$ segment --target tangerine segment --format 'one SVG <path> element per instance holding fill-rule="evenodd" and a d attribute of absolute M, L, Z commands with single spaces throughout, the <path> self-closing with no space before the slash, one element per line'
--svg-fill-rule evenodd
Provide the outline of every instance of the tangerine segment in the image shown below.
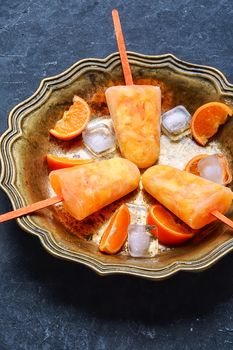
<path fill-rule="evenodd" d="M 68 141 L 78 136 L 84 130 L 90 119 L 90 113 L 91 115 L 90 109 L 87 103 L 81 98 L 75 95 L 73 99 L 73 103 L 70 107 L 69 110 L 64 112 L 62 119 L 58 120 L 55 125 L 54 128 L 49 130 L 50 134 L 59 139 L 66 141 Z"/>
<path fill-rule="evenodd" d="M 220 162 L 224 172 L 224 178 L 223 185 L 225 185 L 225 186 L 231 182 L 232 180 L 232 175 L 229 164 L 226 157 L 222 154 L 216 154 Z M 184 170 L 189 172 L 195 175 L 200 175 L 198 169 L 198 163 L 200 160 L 205 158 L 209 156 L 209 154 L 199 154 L 191 159 L 186 165 Z"/>
<path fill-rule="evenodd" d="M 56 170 L 58 169 L 72 167 L 78 165 L 82 165 L 94 162 L 94 159 L 75 159 L 63 157 L 61 157 L 51 154 L 47 154 L 46 157 L 48 166 L 50 170 Z"/>
<path fill-rule="evenodd" d="M 104 232 L 103 236 L 102 236 L 99 248 L 100 251 L 103 252 L 110 254 L 114 254 L 118 252 L 123 246 L 127 238 L 127 234 L 128 226 L 130 223 L 130 215 L 128 207 L 124 204 L 114 213 L 107 227 Z"/>
<path fill-rule="evenodd" d="M 191 239 L 199 230 L 192 229 L 173 214 L 169 211 L 159 204 L 155 204 L 149 208 L 149 214 L 148 212 L 147 222 L 149 225 L 153 225 L 157 226 L 157 231 L 153 232 L 153 229 L 152 232 L 157 236 L 160 243 L 171 246 L 179 245 Z"/>
<path fill-rule="evenodd" d="M 191 121 L 191 131 L 194 138 L 200 145 L 205 146 L 209 139 L 211 137 L 217 132 L 220 125 L 226 122 L 228 116 L 232 116 L 232 109 L 224 103 L 218 102 L 211 102 L 206 104 L 205 104 L 198 108 L 194 114 Z"/>

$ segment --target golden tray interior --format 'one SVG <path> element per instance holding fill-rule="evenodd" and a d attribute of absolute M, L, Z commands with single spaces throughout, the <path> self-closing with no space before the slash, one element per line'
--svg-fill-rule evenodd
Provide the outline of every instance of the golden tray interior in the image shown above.
<path fill-rule="evenodd" d="M 124 84 L 119 56 L 116 52 L 105 59 L 87 59 L 78 62 L 67 70 L 57 76 L 43 80 L 35 94 L 14 108 L 9 117 L 9 127 L 1 139 L 1 157 L 2 165 L 1 186 L 10 199 L 15 209 L 46 198 L 52 194 L 48 178 L 48 170 L 45 157 L 47 153 L 68 156 L 80 155 L 85 150 L 81 135 L 73 141 L 62 142 L 49 135 L 49 131 L 70 105 L 75 94 L 85 99 L 90 104 L 93 120 L 109 115 L 104 95 L 105 88 L 112 85 Z M 189 270 L 193 271 L 205 269 L 233 248 L 232 231 L 225 225 L 218 223 L 210 226 L 188 243 L 180 247 L 170 248 L 160 246 L 158 255 L 154 258 L 132 258 L 125 251 L 113 256 L 103 254 L 98 251 L 98 241 L 112 213 L 122 202 L 133 203 L 139 199 L 147 207 L 156 201 L 150 196 L 140 189 L 78 223 L 64 211 L 61 206 L 54 206 L 18 220 L 19 225 L 26 231 L 38 236 L 46 249 L 56 256 L 88 265 L 101 274 L 118 273 L 126 273 L 153 279 L 162 279 L 180 270 Z M 191 114 L 202 104 L 212 101 L 225 102 L 233 108 L 233 88 L 221 73 L 213 68 L 195 65 L 181 61 L 171 55 L 155 56 L 146 56 L 135 53 L 128 53 L 135 84 L 145 84 L 160 85 L 162 93 L 162 113 L 178 105 L 184 105 Z M 183 169 L 188 160 L 200 153 L 223 153 L 227 158 L 232 170 L 233 158 L 233 118 L 229 119 L 205 148 L 199 146 L 189 135 L 176 142 L 161 134 L 161 153 L 158 163 L 171 165 Z M 118 151 L 96 159 L 120 155 Z M 233 217 L 232 209 L 228 217 Z"/>

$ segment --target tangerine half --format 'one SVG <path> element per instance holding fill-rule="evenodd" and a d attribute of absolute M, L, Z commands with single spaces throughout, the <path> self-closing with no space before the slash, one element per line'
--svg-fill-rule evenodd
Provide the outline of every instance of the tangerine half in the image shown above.
<path fill-rule="evenodd" d="M 149 211 L 147 218 L 147 224 L 157 226 L 157 231 L 153 232 L 158 238 L 159 242 L 165 245 L 174 246 L 182 244 L 187 241 L 191 239 L 199 230 L 192 229 L 164 207 L 160 204 L 157 204 L 150 206 Z"/>

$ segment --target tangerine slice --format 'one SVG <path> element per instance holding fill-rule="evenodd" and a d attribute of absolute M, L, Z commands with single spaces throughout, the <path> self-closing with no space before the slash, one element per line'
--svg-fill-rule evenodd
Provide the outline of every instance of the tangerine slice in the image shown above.
<path fill-rule="evenodd" d="M 211 102 L 203 105 L 198 108 L 195 112 L 192 118 L 191 123 L 191 131 L 194 138 L 200 145 L 205 146 L 209 139 L 215 134 L 216 134 L 220 125 L 226 122 L 228 116 L 232 116 L 232 109 L 224 103 L 218 102 Z"/>
<path fill-rule="evenodd" d="M 65 141 L 71 140 L 81 134 L 82 131 L 84 130 L 90 119 L 90 113 L 91 115 L 90 109 L 88 105 L 82 98 L 78 96 L 74 96 L 73 100 L 73 104 L 70 106 L 69 110 L 64 112 L 63 117 L 59 120 L 58 120 L 53 128 L 49 130 L 50 134 L 59 139 Z"/>
<path fill-rule="evenodd" d="M 51 154 L 47 154 L 46 157 L 48 166 L 50 170 L 55 170 L 63 168 L 72 167 L 74 166 L 87 164 L 95 161 L 93 160 L 95 159 L 74 159 L 65 157 L 61 157 Z"/>
<path fill-rule="evenodd" d="M 225 185 L 225 186 L 231 182 L 232 180 L 232 173 L 230 169 L 229 164 L 226 157 L 222 154 L 218 153 L 220 154 L 214 154 L 218 157 L 223 169 L 224 173 L 224 180 L 223 185 Z M 205 158 L 209 156 L 209 154 L 199 154 L 191 159 L 186 165 L 184 169 L 184 170 L 199 176 L 200 175 L 198 169 L 198 163 L 200 160 Z"/>
<path fill-rule="evenodd" d="M 191 239 L 199 230 L 192 229 L 173 214 L 161 205 L 160 204 L 157 204 L 150 206 L 149 211 L 147 218 L 147 224 L 157 226 L 157 230 L 151 232 L 158 237 L 159 242 L 165 245 L 174 246 L 182 244 L 187 241 Z"/>
<path fill-rule="evenodd" d="M 111 219 L 107 227 L 104 232 L 103 236 L 102 236 L 99 248 L 100 251 L 103 252 L 110 254 L 114 254 L 118 252 L 123 246 L 127 238 L 127 232 L 128 226 L 130 223 L 130 215 L 128 207 L 124 204 L 120 206 L 120 207 L 114 214 Z"/>

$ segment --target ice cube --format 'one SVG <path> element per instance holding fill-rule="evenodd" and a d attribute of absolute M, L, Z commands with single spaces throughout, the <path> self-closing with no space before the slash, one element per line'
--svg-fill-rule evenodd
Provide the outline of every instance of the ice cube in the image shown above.
<path fill-rule="evenodd" d="M 171 138 L 175 140 L 180 138 L 190 133 L 190 127 L 191 115 L 184 106 L 180 105 L 166 112 L 162 115 L 162 129 L 165 134 Z"/>
<path fill-rule="evenodd" d="M 155 226 L 145 225 L 134 224 L 130 224 L 128 227 L 128 246 L 129 254 L 133 257 L 143 258 L 144 257 L 153 257 L 157 254 L 158 250 L 158 241 L 151 233 L 151 229 L 155 229 Z"/>
<path fill-rule="evenodd" d="M 116 148 L 116 143 L 115 136 L 111 128 L 107 125 L 103 123 L 100 123 L 95 125 L 90 125 L 82 132 L 83 141 L 88 150 L 94 154 L 98 156 L 103 154 L 104 153 L 108 153 L 113 152 Z"/>
<path fill-rule="evenodd" d="M 199 175 L 204 178 L 212 181 L 219 184 L 223 184 L 224 182 L 224 170 L 220 161 L 217 155 L 210 155 L 200 160 L 197 165 L 198 167 Z"/>
<path fill-rule="evenodd" d="M 131 222 L 133 224 L 146 224 L 147 214 L 148 216 L 148 210 L 145 206 L 138 204 L 131 203 L 127 203 L 128 208 L 130 212 Z"/>

